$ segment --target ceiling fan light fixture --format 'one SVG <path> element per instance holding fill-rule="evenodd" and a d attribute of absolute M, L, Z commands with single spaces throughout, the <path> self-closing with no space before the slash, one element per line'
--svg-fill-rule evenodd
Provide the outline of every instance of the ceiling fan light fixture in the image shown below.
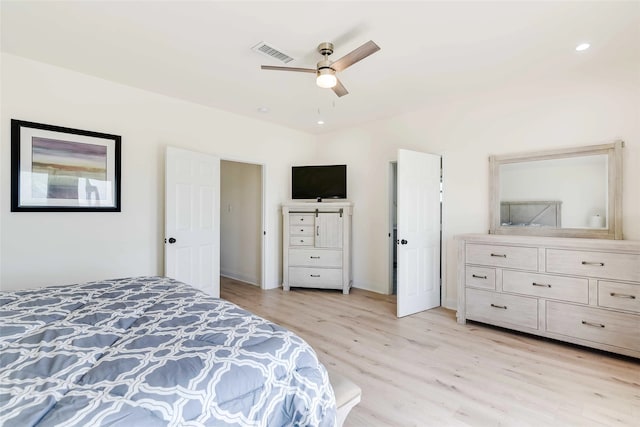
<path fill-rule="evenodd" d="M 316 82 L 318 87 L 325 88 L 331 88 L 335 87 L 337 83 L 337 79 L 335 75 L 335 71 L 333 69 L 326 67 L 328 68 L 322 68 L 318 69 L 317 77 Z"/>

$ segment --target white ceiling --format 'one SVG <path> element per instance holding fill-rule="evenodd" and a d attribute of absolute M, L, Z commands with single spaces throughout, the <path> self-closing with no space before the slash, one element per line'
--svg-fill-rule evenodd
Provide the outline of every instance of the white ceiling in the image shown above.
<path fill-rule="evenodd" d="M 640 76 L 640 2 L 512 2 L 455 1 L 435 2 L 295 1 L 284 2 L 93 1 L 41 2 L 2 0 L 1 50 L 125 84 L 312 133 L 322 133 L 419 109 L 437 98 L 507 83 L 520 84 L 542 79 L 546 81 L 587 73 L 599 73 L 612 67 L 636 67 Z M 339 74 L 350 94 L 338 99 L 331 90 L 317 88 L 312 74 L 260 70 L 260 65 L 285 65 L 251 50 L 251 46 L 265 40 L 296 59 L 286 66 L 313 67 L 320 58 L 315 49 L 320 42 L 331 41 L 336 45 L 334 61 L 371 38 L 380 46 L 381 50 Z M 573 48 L 585 40 L 593 45 L 588 51 L 579 53 Z M 327 123 L 317 126 L 318 110 Z M 268 107 L 269 113 L 258 112 L 259 107 Z"/>

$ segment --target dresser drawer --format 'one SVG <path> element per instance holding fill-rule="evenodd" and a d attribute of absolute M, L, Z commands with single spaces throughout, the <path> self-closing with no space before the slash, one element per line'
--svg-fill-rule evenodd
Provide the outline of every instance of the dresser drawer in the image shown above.
<path fill-rule="evenodd" d="M 603 252 L 581 251 L 554 249 L 546 249 L 546 272 L 567 274 L 601 278 L 634 281 L 640 281 L 640 254 L 630 254 Z"/>
<path fill-rule="evenodd" d="M 290 236 L 289 241 L 289 245 L 292 246 L 313 246 L 314 244 L 314 236 Z"/>
<path fill-rule="evenodd" d="M 494 268 L 481 267 L 471 266 L 465 266 L 465 272 L 466 278 L 465 280 L 466 286 L 480 288 L 495 290 L 495 278 L 496 272 Z"/>
<path fill-rule="evenodd" d="M 343 254 L 342 251 L 336 250 L 292 249 L 289 252 L 289 265 L 294 266 L 323 267 L 329 267 L 338 268 L 342 267 Z"/>
<path fill-rule="evenodd" d="M 309 225 L 313 226 L 314 224 L 314 215 L 315 214 L 312 213 L 308 214 L 290 214 L 289 219 L 290 224 L 291 226 L 298 225 Z"/>
<path fill-rule="evenodd" d="M 289 286 L 297 286 L 323 288 L 338 288 L 342 287 L 342 277 L 343 269 L 314 268 L 297 267 L 289 267 Z"/>
<path fill-rule="evenodd" d="M 313 225 L 291 225 L 289 228 L 289 232 L 290 236 L 313 236 L 314 232 L 314 228 Z"/>
<path fill-rule="evenodd" d="M 547 301 L 546 314 L 547 312 L 546 327 L 548 332 L 581 339 L 598 343 L 620 347 L 633 350 L 640 351 L 640 316 L 631 314 L 621 313 L 595 308 Z"/>
<path fill-rule="evenodd" d="M 565 277 L 523 272 L 519 271 L 503 270 L 503 291 L 552 299 L 588 304 L 589 300 L 589 292 L 588 279 L 584 278 Z"/>
<path fill-rule="evenodd" d="M 533 298 L 502 294 L 490 291 L 466 288 L 466 317 L 469 319 L 502 326 L 534 329 L 538 329 L 538 300 Z"/>
<path fill-rule="evenodd" d="M 633 284 L 599 281 L 598 284 L 598 306 L 631 311 L 633 311 L 640 314 L 640 284 Z"/>
<path fill-rule="evenodd" d="M 473 244 L 466 244 L 466 262 L 470 264 L 475 264 L 491 266 L 537 271 L 538 267 L 538 250 L 534 247 L 523 247 L 495 245 Z"/>

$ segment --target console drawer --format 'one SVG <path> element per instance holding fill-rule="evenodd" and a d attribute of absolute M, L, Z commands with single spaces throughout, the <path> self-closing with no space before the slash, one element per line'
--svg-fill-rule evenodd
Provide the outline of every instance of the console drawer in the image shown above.
<path fill-rule="evenodd" d="M 465 268 L 466 282 L 465 280 L 466 286 L 495 290 L 495 278 L 496 272 L 494 268 L 479 267 L 473 266 L 466 266 Z"/>
<path fill-rule="evenodd" d="M 312 224 L 310 225 L 290 225 L 289 230 L 290 237 L 291 236 L 312 236 L 314 231 L 314 228 Z"/>
<path fill-rule="evenodd" d="M 640 314 L 640 284 L 632 284 L 612 282 L 602 281 L 598 281 L 598 305 L 602 307 L 607 307 L 617 309 L 632 311 Z"/>
<path fill-rule="evenodd" d="M 577 275 L 600 278 L 634 281 L 640 281 L 640 254 L 633 254 L 602 252 L 566 250 L 556 249 L 546 249 L 546 272 Z"/>
<path fill-rule="evenodd" d="M 314 236 L 291 236 L 289 239 L 289 245 L 292 246 L 313 246 L 314 244 Z"/>
<path fill-rule="evenodd" d="M 296 267 L 289 267 L 289 286 L 295 287 L 296 286 L 323 288 L 342 288 L 342 280 L 343 270 L 341 269 L 318 268 Z"/>
<path fill-rule="evenodd" d="M 548 332 L 581 339 L 598 343 L 620 347 L 633 350 L 640 351 L 640 316 L 632 314 L 620 313 L 602 309 L 547 301 L 546 312 L 546 328 Z"/>
<path fill-rule="evenodd" d="M 503 294 L 485 290 L 466 288 L 466 318 L 500 326 L 534 329 L 538 330 L 538 300 L 534 298 Z"/>
<path fill-rule="evenodd" d="M 331 267 L 338 268 L 342 267 L 342 251 L 336 250 L 325 250 L 303 249 L 291 249 L 289 252 L 289 265 L 292 266 L 327 267 Z"/>
<path fill-rule="evenodd" d="M 556 299 L 566 301 L 588 304 L 589 300 L 589 294 L 588 279 L 584 278 L 565 277 L 523 272 L 519 271 L 503 270 L 503 291 L 546 298 Z"/>
<path fill-rule="evenodd" d="M 298 225 L 309 225 L 313 226 L 314 224 L 314 216 L 313 212 L 308 214 L 290 214 L 289 219 L 290 224 L 291 226 Z"/>
<path fill-rule="evenodd" d="M 466 262 L 469 264 L 475 264 L 491 266 L 537 271 L 538 267 L 538 250 L 534 247 L 526 247 L 478 244 L 466 244 Z"/>

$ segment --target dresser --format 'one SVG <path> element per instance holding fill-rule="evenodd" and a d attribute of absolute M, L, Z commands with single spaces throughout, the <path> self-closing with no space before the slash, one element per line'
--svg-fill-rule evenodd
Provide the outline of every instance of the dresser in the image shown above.
<path fill-rule="evenodd" d="M 339 289 L 348 294 L 352 282 L 351 267 L 351 228 L 353 204 L 349 202 L 299 202 L 284 204 L 282 208 L 283 220 L 283 290 L 288 291 L 293 287 Z"/>
<path fill-rule="evenodd" d="M 640 242 L 635 241 L 519 236 L 469 234 L 458 236 L 458 323 L 471 320 L 640 358 Z"/>

